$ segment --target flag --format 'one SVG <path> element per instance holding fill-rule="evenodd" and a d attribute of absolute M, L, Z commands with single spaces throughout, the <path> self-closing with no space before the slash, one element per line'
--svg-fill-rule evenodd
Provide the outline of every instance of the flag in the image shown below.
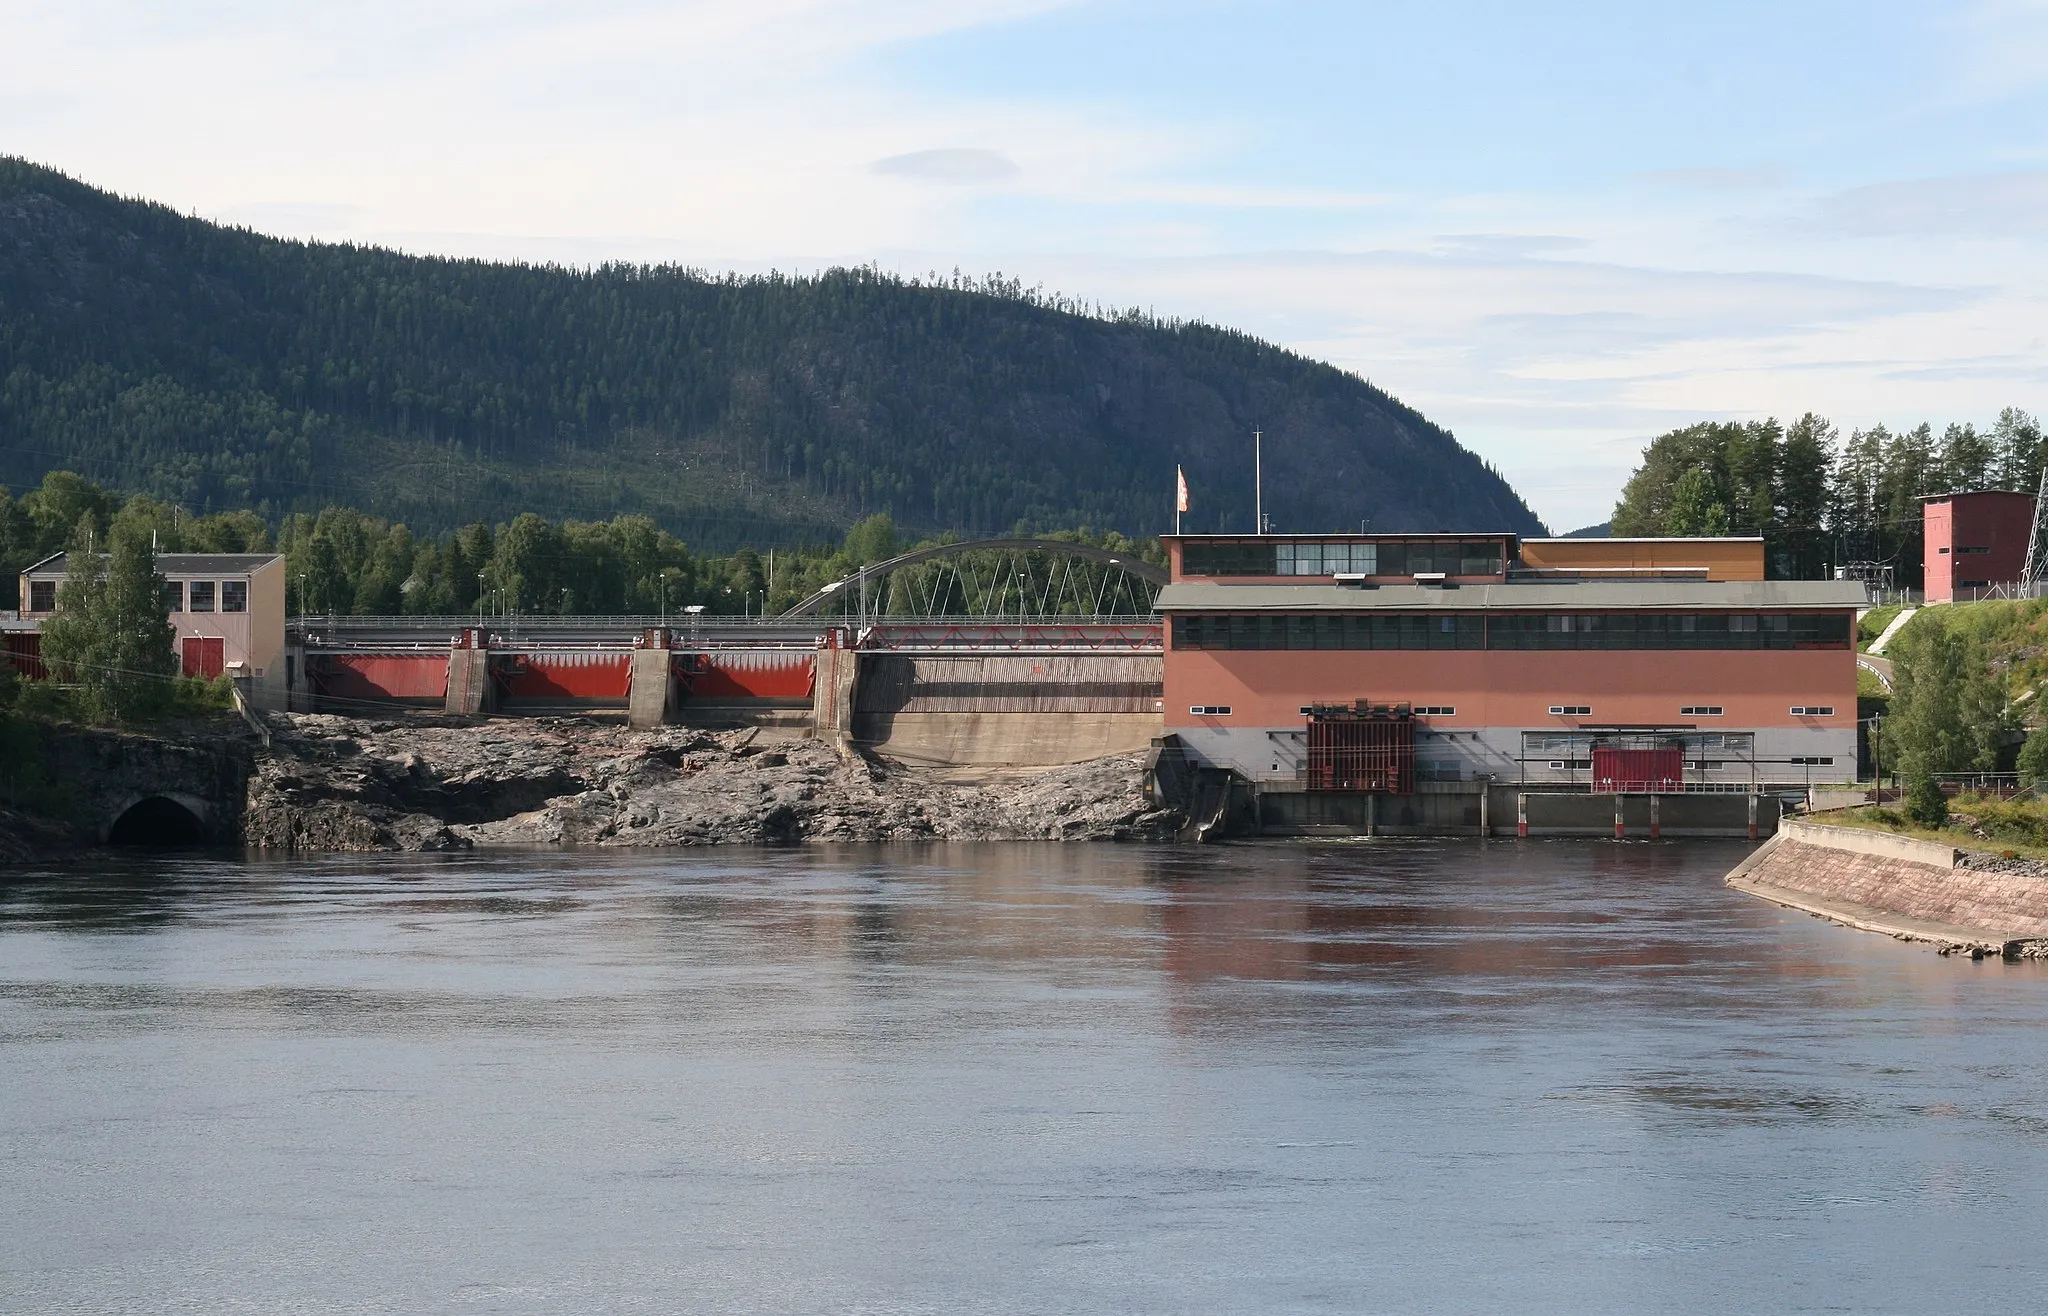
<path fill-rule="evenodd" d="M 1186 513 L 1189 509 L 1190 503 L 1189 490 L 1183 469 L 1177 466 L 1177 492 L 1176 513 Z"/>

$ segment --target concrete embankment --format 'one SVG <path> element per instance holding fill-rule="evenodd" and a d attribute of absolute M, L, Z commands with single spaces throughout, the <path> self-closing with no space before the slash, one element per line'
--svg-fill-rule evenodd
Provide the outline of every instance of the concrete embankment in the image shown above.
<path fill-rule="evenodd" d="M 1955 950 L 2028 958 L 2048 957 L 2048 865 L 1957 850 L 1951 846 L 1857 828 L 1785 820 L 1776 835 L 1729 874 L 1725 881 L 1735 889 L 1856 928 Z"/>

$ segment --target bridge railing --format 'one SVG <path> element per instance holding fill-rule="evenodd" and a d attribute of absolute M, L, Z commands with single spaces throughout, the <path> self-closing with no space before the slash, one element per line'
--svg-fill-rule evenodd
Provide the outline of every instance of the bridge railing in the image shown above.
<path fill-rule="evenodd" d="M 1104 614 L 906 615 L 874 615 L 861 622 L 824 614 L 794 618 L 702 614 L 693 621 L 688 615 L 556 615 L 552 614 L 486 615 L 480 622 L 476 615 L 362 615 L 318 613 L 288 618 L 288 626 L 301 632 L 406 631 L 450 634 L 479 627 L 495 632 L 511 633 L 600 630 L 634 632 L 665 626 L 674 631 L 750 629 L 769 631 L 819 631 L 832 627 L 857 626 L 996 625 L 1055 625 L 1070 626 L 1156 624 L 1157 616 L 1147 613 Z"/>

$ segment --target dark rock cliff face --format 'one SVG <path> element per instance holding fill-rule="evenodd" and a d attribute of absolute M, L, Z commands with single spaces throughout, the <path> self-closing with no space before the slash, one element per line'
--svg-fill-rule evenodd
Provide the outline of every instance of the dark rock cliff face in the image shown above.
<path fill-rule="evenodd" d="M 879 760 L 842 754 L 816 739 L 763 740 L 750 731 L 715 734 L 677 728 L 638 732 L 577 719 L 373 722 L 313 715 L 273 716 L 274 744 L 249 782 L 242 832 L 248 845 L 281 851 L 450 849 L 477 846 L 573 845 L 651 847 L 816 840 L 1002 839 L 1169 840 L 1185 821 L 1178 812 L 1154 807 L 1144 796 L 1139 756 L 1121 756 L 1009 778 L 993 785 L 954 785 Z"/>
<path fill-rule="evenodd" d="M 153 736 L 61 726 L 40 728 L 40 779 L 60 784 L 41 813 L 0 808 L 0 864 L 56 859 L 104 844 L 245 846 L 281 852 L 448 850 L 487 846 L 657 847 L 815 840 L 1011 839 L 1162 840 L 1173 838 L 1185 819 L 1145 798 L 1140 757 L 1119 756 L 1059 769 L 1011 774 L 999 783 L 963 786 L 806 739 L 767 740 L 751 732 L 709 733 L 672 727 L 644 733 L 582 719 L 360 721 L 327 716 L 270 714 L 272 746 L 265 750 L 238 723 Z"/>

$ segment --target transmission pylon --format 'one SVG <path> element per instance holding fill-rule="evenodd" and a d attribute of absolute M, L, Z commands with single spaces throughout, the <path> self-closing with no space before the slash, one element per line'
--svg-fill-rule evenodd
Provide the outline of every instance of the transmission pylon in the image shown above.
<path fill-rule="evenodd" d="M 2028 551 L 2021 584 L 2023 595 L 2032 596 L 2037 593 L 2044 577 L 2048 577 L 2048 466 L 2044 466 L 2036 498 Z"/>

